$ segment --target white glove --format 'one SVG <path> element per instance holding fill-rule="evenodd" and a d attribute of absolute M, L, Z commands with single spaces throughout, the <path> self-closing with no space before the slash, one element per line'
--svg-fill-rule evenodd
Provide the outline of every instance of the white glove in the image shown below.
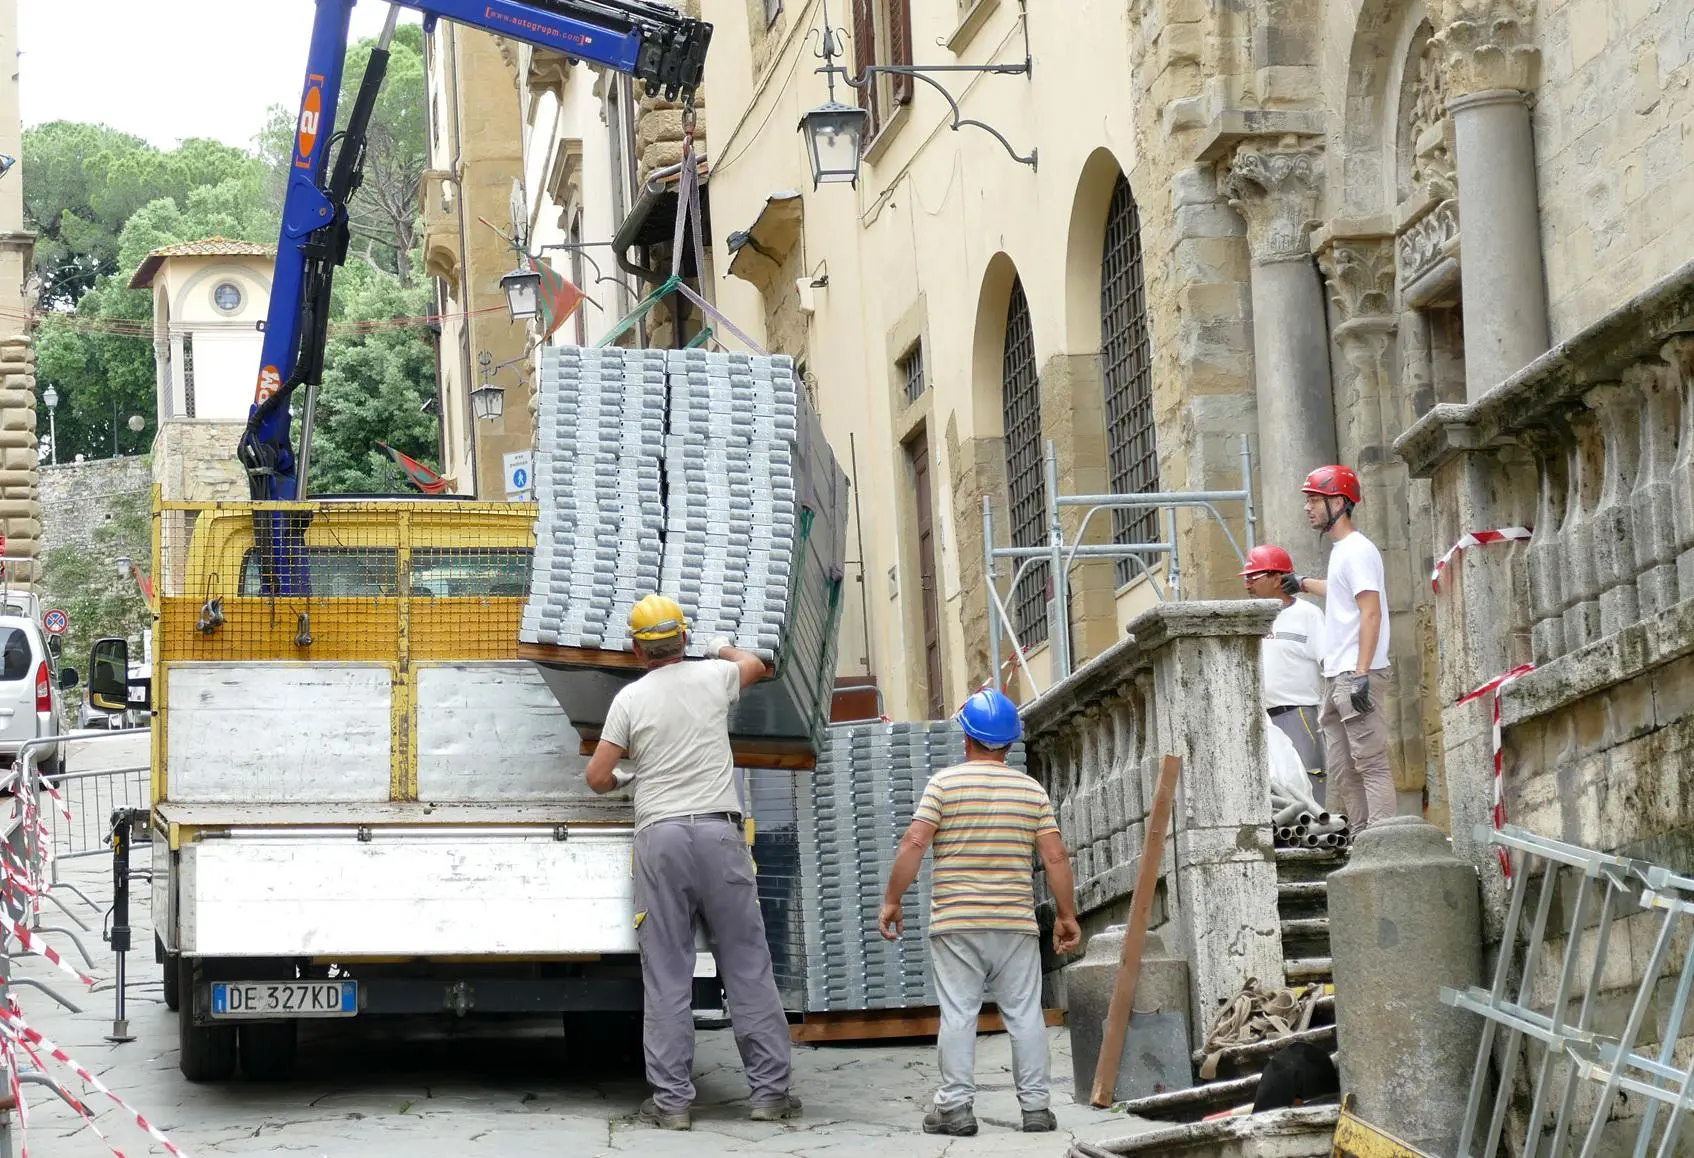
<path fill-rule="evenodd" d="M 634 773 L 620 768 L 614 768 L 613 772 L 613 776 L 616 787 L 620 789 L 627 787 L 634 778 Z"/>
<path fill-rule="evenodd" d="M 720 657 L 722 651 L 733 646 L 731 639 L 726 636 L 719 635 L 713 638 L 708 645 L 708 655 L 715 657 Z"/>

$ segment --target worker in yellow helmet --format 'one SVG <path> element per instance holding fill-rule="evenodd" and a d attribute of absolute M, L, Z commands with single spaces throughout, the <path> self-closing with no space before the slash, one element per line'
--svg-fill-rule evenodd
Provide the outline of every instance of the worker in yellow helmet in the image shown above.
<path fill-rule="evenodd" d="M 681 606 L 656 593 L 637 602 L 628 619 L 636 656 L 647 671 L 615 696 L 586 773 L 587 784 L 598 794 L 633 784 L 636 824 L 634 866 L 637 937 L 641 955 L 645 998 L 644 1041 L 646 1075 L 654 1094 L 641 1105 L 640 1116 L 665 1129 L 688 1130 L 692 1126 L 694 1032 L 692 1010 L 696 917 L 707 927 L 751 1089 L 750 1117 L 761 1122 L 798 1117 L 802 1103 L 790 1093 L 791 1053 L 786 1017 L 775 982 L 734 777 L 734 760 L 729 740 L 729 714 L 744 689 L 766 676 L 765 662 L 720 636 L 709 642 L 704 661 L 686 661 L 688 626 Z M 617 767 L 627 757 L 630 769 Z"/>

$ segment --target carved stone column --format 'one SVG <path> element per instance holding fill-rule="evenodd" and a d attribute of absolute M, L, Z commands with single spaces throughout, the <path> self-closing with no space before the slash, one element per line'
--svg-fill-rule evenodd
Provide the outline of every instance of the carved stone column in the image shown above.
<path fill-rule="evenodd" d="M 1474 401 L 1548 349 L 1549 335 L 1538 218 L 1535 160 L 1528 103 L 1539 59 L 1532 28 L 1535 0 L 1434 0 L 1430 7 L 1454 124 L 1459 200 L 1463 217 L 1463 312 L 1465 336 L 1467 400 Z"/>
<path fill-rule="evenodd" d="M 1305 519 L 1300 484 L 1308 471 L 1337 459 L 1335 422 L 1323 288 L 1310 249 L 1309 232 L 1315 218 L 1322 173 L 1322 151 L 1307 138 L 1285 137 L 1275 141 L 1248 141 L 1238 148 L 1221 179 L 1221 188 L 1246 222 L 1250 255 L 1261 496 L 1265 540 L 1287 547 L 1301 570 L 1316 569 L 1321 550 Z"/>

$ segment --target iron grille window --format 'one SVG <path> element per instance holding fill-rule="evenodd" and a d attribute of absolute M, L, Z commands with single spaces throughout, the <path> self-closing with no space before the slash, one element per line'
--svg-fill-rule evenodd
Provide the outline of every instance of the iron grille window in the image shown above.
<path fill-rule="evenodd" d="M 193 340 L 192 333 L 183 337 L 183 367 L 185 398 L 185 417 L 192 418 L 196 417 L 196 403 Z"/>
<path fill-rule="evenodd" d="M 1116 493 L 1140 493 L 1160 488 L 1152 399 L 1152 368 L 1138 208 L 1127 180 L 1120 175 L 1108 211 L 1102 263 L 1101 300 L 1102 356 L 1111 490 Z M 1161 514 L 1157 509 L 1113 510 L 1114 541 L 1119 544 L 1158 541 Z M 1123 584 L 1141 572 L 1130 559 L 1117 562 L 1117 582 Z"/>
<path fill-rule="evenodd" d="M 927 388 L 923 356 L 923 348 L 920 341 L 900 362 L 899 367 L 903 376 L 906 400 L 910 403 L 915 402 L 923 395 Z"/>
<path fill-rule="evenodd" d="M 1020 279 L 1014 282 L 1008 310 L 1003 358 L 1003 405 L 1012 544 L 1017 547 L 1041 546 L 1044 535 L 1040 397 L 1031 317 Z M 1050 567 L 1044 562 L 1030 566 L 1013 593 L 1013 611 L 1018 625 L 1019 645 L 1026 646 L 1048 639 L 1047 593 Z"/>

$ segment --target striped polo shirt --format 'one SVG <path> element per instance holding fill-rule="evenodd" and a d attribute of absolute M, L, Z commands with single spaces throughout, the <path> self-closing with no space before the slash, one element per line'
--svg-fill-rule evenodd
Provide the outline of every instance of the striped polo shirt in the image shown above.
<path fill-rule="evenodd" d="M 913 818 L 935 826 L 930 935 L 985 930 L 1038 934 L 1032 887 L 1034 852 L 1038 836 L 1059 831 L 1047 793 L 1041 785 L 1022 772 L 995 761 L 974 761 L 941 770 L 931 777 Z"/>

